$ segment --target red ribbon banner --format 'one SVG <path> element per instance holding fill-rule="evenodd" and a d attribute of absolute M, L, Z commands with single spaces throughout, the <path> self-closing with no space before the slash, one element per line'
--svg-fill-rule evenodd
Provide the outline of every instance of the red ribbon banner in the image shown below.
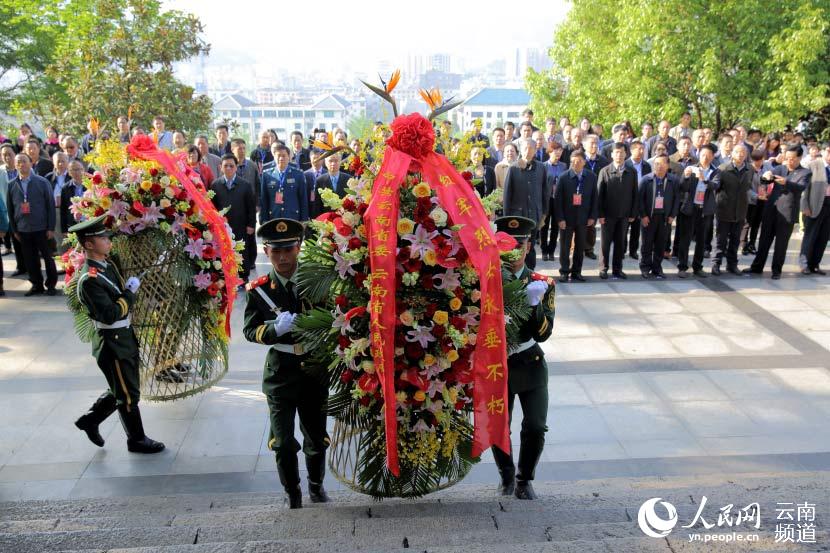
<path fill-rule="evenodd" d="M 135 135 L 127 148 L 127 153 L 136 158 L 159 163 L 168 174 L 176 178 L 203 215 L 218 247 L 220 253 L 225 283 L 225 293 L 226 303 L 224 312 L 225 320 L 225 332 L 229 338 L 231 334 L 230 321 L 237 286 L 241 281 L 238 276 L 236 268 L 234 242 L 228 229 L 224 218 L 217 210 L 205 193 L 194 185 L 194 178 L 200 181 L 199 175 L 183 162 L 187 154 L 180 154 L 180 158 L 176 159 L 169 151 L 159 149 L 156 143 L 150 138 L 145 135 Z"/>
<path fill-rule="evenodd" d="M 463 225 L 459 233 L 461 240 L 480 278 L 481 316 L 473 358 L 474 386 L 474 440 L 472 454 L 476 457 L 493 444 L 505 452 L 510 452 L 507 400 L 507 348 L 505 330 L 499 245 L 503 240 L 497 241 L 480 201 L 469 184 L 463 179 L 445 157 L 429 151 L 419 162 L 422 176 L 436 193 L 441 206 L 450 216 L 455 224 Z M 394 366 L 394 337 L 396 316 L 395 287 L 395 268 L 399 206 L 399 189 L 414 158 L 390 146 L 385 151 L 382 165 L 374 182 L 373 194 L 365 215 L 371 272 L 370 310 L 371 353 L 382 386 L 388 470 L 399 477 Z M 515 241 L 507 240 L 509 247 L 515 246 Z"/>

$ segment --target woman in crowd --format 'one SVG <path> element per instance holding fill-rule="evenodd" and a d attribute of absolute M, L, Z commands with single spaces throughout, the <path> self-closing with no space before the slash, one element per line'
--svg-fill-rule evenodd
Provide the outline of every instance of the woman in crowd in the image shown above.
<path fill-rule="evenodd" d="M 495 165 L 494 172 L 496 183 L 497 188 L 503 188 L 505 178 L 510 167 L 516 164 L 518 157 L 518 151 L 516 145 L 511 142 L 507 142 L 504 147 L 503 154 L 503 160 Z"/>
<path fill-rule="evenodd" d="M 482 198 L 496 189 L 496 180 L 495 173 L 493 168 L 484 164 L 485 154 L 485 149 L 479 145 L 471 149 L 470 154 L 471 165 L 470 170 L 472 172 L 474 181 L 478 181 L 476 188 Z"/>

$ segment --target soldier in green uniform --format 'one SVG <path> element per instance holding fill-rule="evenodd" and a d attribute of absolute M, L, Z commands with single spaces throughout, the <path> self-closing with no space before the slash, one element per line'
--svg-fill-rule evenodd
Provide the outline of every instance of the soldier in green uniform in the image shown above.
<path fill-rule="evenodd" d="M 305 228 L 297 220 L 280 218 L 268 221 L 261 226 L 257 233 L 263 240 L 265 252 L 273 267 L 269 274 L 247 284 L 247 303 L 245 311 L 244 334 L 247 340 L 270 346 L 265 362 L 263 378 L 263 390 L 268 402 L 271 426 L 268 448 L 274 451 L 280 481 L 286 492 L 290 509 L 303 507 L 297 455 L 301 448 L 294 436 L 295 414 L 299 414 L 300 428 L 304 437 L 302 449 L 304 453 L 308 475 L 308 489 L 310 500 L 314 503 L 329 501 L 323 486 L 325 470 L 325 453 L 329 443 L 326 427 L 328 387 L 303 370 L 307 358 L 292 331 L 297 315 L 311 308 L 311 304 L 297 295 L 296 278 L 301 239 Z"/>
<path fill-rule="evenodd" d="M 523 414 L 517 472 L 512 453 L 508 455 L 495 447 L 491 448 L 501 479 L 499 490 L 500 495 L 514 495 L 520 499 L 535 499 L 536 495 L 531 485 L 536 467 L 544 447 L 548 406 L 548 373 L 543 351 L 538 343 L 547 340 L 552 334 L 555 310 L 555 285 L 553 279 L 530 270 L 525 264 L 525 258 L 531 246 L 530 240 L 536 225 L 533 220 L 518 216 L 506 216 L 496 219 L 497 229 L 513 236 L 518 243 L 511 269 L 515 277 L 525 282 L 527 303 L 533 308 L 531 316 L 523 324 L 520 331 L 521 344 L 508 351 L 508 407 L 511 418 L 515 399 L 518 394 Z"/>
<path fill-rule="evenodd" d="M 157 453 L 165 448 L 163 443 L 152 440 L 145 435 L 138 405 L 140 398 L 139 369 L 139 344 L 130 323 L 130 310 L 140 283 L 138 277 L 132 277 L 124 281 L 114 259 L 108 257 L 112 246 L 109 233 L 104 224 L 105 214 L 77 224 L 67 230 L 75 233 L 86 254 L 86 262 L 80 270 L 77 282 L 77 297 L 87 310 L 97 330 L 92 341 L 93 354 L 110 387 L 75 424 L 95 445 L 102 447 L 105 443 L 99 432 L 99 425 L 117 409 L 127 437 L 128 451 L 138 453 Z"/>

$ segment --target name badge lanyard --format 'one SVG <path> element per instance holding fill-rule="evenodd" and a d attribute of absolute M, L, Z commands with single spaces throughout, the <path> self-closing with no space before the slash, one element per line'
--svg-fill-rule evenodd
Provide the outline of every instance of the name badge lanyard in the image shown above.
<path fill-rule="evenodd" d="M 287 175 L 287 170 L 280 173 L 278 181 L 278 189 L 275 194 L 275 204 L 283 204 L 283 193 Z"/>
<path fill-rule="evenodd" d="M 23 203 L 21 206 L 21 213 L 25 215 L 30 215 L 30 205 L 28 201 L 28 187 L 24 187 L 21 181 L 21 188 L 23 195 Z"/>
<path fill-rule="evenodd" d="M 577 181 L 577 186 L 575 194 L 573 196 L 573 206 L 581 206 L 582 202 L 582 189 L 583 179 L 579 178 Z"/>
<path fill-rule="evenodd" d="M 657 179 L 656 188 L 655 209 L 663 210 L 664 200 L 664 183 L 662 179 Z"/>

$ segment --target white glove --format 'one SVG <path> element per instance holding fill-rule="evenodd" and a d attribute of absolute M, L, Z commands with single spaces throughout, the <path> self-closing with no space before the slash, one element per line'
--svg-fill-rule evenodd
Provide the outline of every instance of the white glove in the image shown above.
<path fill-rule="evenodd" d="M 294 329 L 294 322 L 298 314 L 296 314 L 285 311 L 279 314 L 273 324 L 278 337 L 290 332 Z"/>
<path fill-rule="evenodd" d="M 133 293 L 136 293 L 140 285 L 140 281 L 137 277 L 133 276 L 128 279 L 125 284 L 126 288 Z"/>
<path fill-rule="evenodd" d="M 534 281 L 527 285 L 526 290 L 526 297 L 528 305 L 533 306 L 538 305 L 548 289 L 548 285 L 546 281 L 537 280 L 539 281 Z"/>

